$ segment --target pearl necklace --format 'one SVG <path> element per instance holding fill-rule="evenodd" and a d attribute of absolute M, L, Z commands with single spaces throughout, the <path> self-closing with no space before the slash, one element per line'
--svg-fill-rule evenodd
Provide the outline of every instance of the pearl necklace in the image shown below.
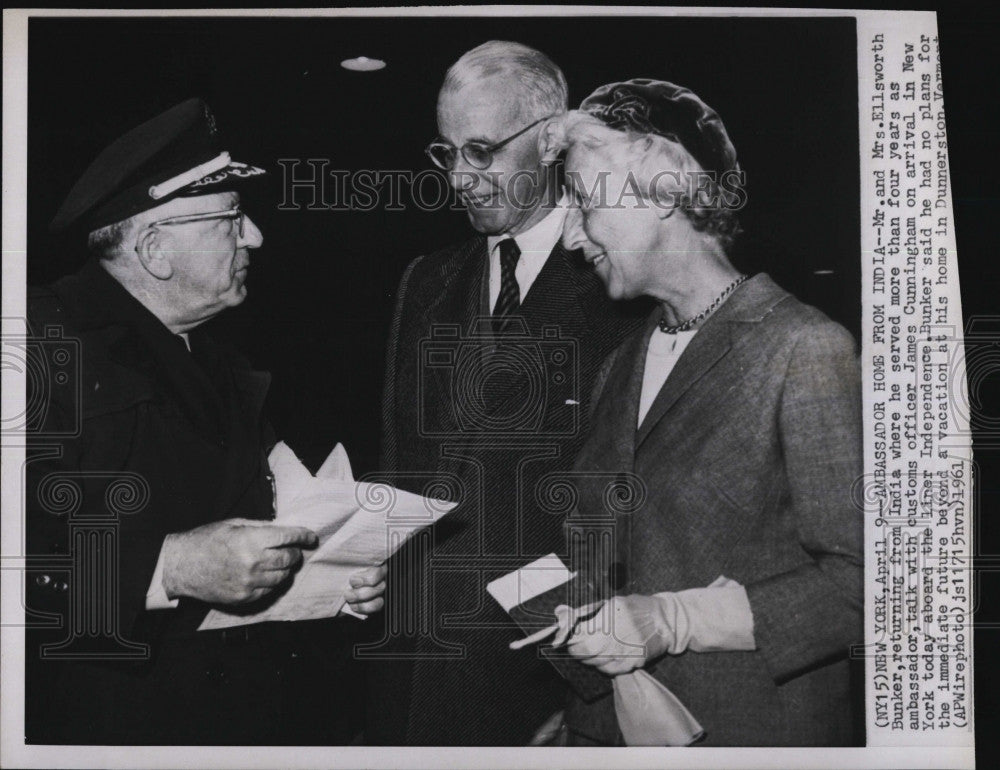
<path fill-rule="evenodd" d="M 725 289 L 707 308 L 697 315 L 682 322 L 676 325 L 668 325 L 662 317 L 659 321 L 659 330 L 664 333 L 671 334 L 687 331 L 712 312 L 741 284 L 750 277 L 746 274 L 741 274 L 738 278 Z"/>

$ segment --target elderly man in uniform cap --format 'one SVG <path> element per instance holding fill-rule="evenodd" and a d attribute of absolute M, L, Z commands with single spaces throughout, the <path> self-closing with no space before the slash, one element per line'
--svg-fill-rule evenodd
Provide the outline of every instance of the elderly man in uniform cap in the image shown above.
<path fill-rule="evenodd" d="M 264 170 L 234 161 L 220 149 L 214 120 L 205 103 L 191 98 L 133 130 L 106 148 L 79 179 L 54 219 L 52 228 L 86 230 L 93 259 L 78 273 L 29 295 L 29 319 L 42 365 L 68 365 L 73 387 L 59 387 L 61 370 L 28 397 L 43 412 L 29 449 L 27 511 L 29 570 L 27 600 L 31 620 L 64 617 L 65 623 L 30 622 L 27 636 L 26 738 L 34 743 L 242 743 L 327 742 L 336 734 L 325 699 L 289 689 L 294 682 L 317 681 L 325 664 L 300 624 L 262 624 L 221 631 L 196 631 L 210 606 L 252 606 L 285 586 L 316 534 L 305 528 L 271 525 L 273 492 L 266 453 L 274 441 L 260 411 L 270 378 L 200 330 L 203 323 L 244 300 L 251 251 L 262 244 L 262 233 L 240 207 L 239 187 Z M 376 567 L 356 576 L 347 602 L 358 613 L 380 610 L 384 570 Z M 63 357 L 44 358 L 57 345 L 64 345 Z"/>

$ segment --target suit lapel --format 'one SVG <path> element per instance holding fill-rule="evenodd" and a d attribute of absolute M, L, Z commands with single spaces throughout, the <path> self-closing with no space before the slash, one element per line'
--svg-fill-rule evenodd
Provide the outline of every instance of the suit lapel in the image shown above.
<path fill-rule="evenodd" d="M 604 392 L 621 394 L 619 398 L 603 400 L 607 407 L 604 417 L 605 423 L 610 429 L 612 447 L 615 457 L 614 470 L 632 472 L 635 464 L 635 452 L 637 445 L 637 421 L 648 343 L 651 334 L 655 332 L 659 311 L 655 311 L 651 316 L 640 334 L 634 334 L 619 359 L 619 363 L 605 385 Z"/>
<path fill-rule="evenodd" d="M 718 361 L 728 354 L 731 346 L 731 342 L 728 323 L 715 322 L 713 317 L 705 325 L 693 338 L 683 353 L 657 395 L 636 434 L 636 449 L 647 438 L 653 428 L 688 390 L 711 370 Z"/>
<path fill-rule="evenodd" d="M 430 284 L 440 288 L 435 296 L 428 298 L 423 314 L 424 321 L 419 328 L 429 330 L 436 324 L 458 324 L 462 335 L 468 335 L 471 324 L 480 314 L 479 306 L 481 285 L 487 265 L 485 237 L 477 236 L 459 247 L 452 259 L 442 266 L 439 278 Z"/>
<path fill-rule="evenodd" d="M 459 247 L 454 254 L 442 267 L 437 281 L 427 282 L 438 289 L 434 295 L 426 298 L 421 319 L 412 329 L 421 336 L 411 340 L 415 350 L 419 349 L 424 341 L 430 338 L 454 340 L 456 350 L 459 340 L 467 340 L 476 330 L 476 321 L 480 314 L 481 287 L 487 265 L 485 237 L 477 236 Z M 440 366 L 427 367 L 422 374 L 420 368 L 424 363 L 418 358 L 416 380 L 426 377 L 425 382 L 430 390 L 425 399 L 428 404 L 451 404 L 454 369 Z M 458 430 L 450 410 L 446 410 L 437 417 L 448 424 L 436 426 L 438 430 Z"/>
<path fill-rule="evenodd" d="M 720 362 L 746 330 L 744 323 L 757 323 L 778 303 L 789 295 L 779 287 L 765 274 L 757 274 L 735 290 L 719 310 L 708 319 L 683 353 L 658 394 L 637 433 L 636 449 L 642 444 L 656 426 L 684 394 Z"/>

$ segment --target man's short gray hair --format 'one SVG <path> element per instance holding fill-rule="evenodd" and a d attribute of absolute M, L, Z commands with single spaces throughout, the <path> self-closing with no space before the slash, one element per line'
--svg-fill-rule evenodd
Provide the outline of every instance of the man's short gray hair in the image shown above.
<path fill-rule="evenodd" d="M 87 243 L 90 253 L 102 259 L 114 259 L 122 247 L 125 236 L 129 228 L 132 219 L 128 219 L 110 224 L 89 233 Z"/>
<path fill-rule="evenodd" d="M 566 112 L 568 102 L 568 89 L 565 77 L 559 67 L 543 53 L 523 44 L 509 41 L 489 41 L 466 52 L 447 70 L 441 93 L 456 91 L 472 82 L 497 75 L 506 75 L 516 78 L 523 90 L 521 105 L 523 109 L 531 113 L 525 118 L 541 118 Z"/>

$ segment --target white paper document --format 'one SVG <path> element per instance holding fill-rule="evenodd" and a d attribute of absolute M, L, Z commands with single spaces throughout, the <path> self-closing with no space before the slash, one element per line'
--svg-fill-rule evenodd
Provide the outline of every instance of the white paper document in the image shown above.
<path fill-rule="evenodd" d="M 281 442 L 270 452 L 269 463 L 275 477 L 276 495 L 275 525 L 306 527 L 316 532 L 320 542 L 317 548 L 303 551 L 303 564 L 293 578 L 292 585 L 273 603 L 256 613 L 212 609 L 198 630 L 209 630 L 268 621 L 290 621 L 331 617 L 342 611 L 353 614 L 346 605 L 344 594 L 350 588 L 349 577 L 366 568 L 381 564 L 415 533 L 437 521 L 454 507 L 455 503 L 428 498 L 385 485 L 354 481 L 346 451 L 338 443 L 314 477 L 287 445 Z"/>
<path fill-rule="evenodd" d="M 509 613 L 515 607 L 549 590 L 572 580 L 576 573 L 568 570 L 556 554 L 552 553 L 501 577 L 487 584 L 487 592 Z"/>

